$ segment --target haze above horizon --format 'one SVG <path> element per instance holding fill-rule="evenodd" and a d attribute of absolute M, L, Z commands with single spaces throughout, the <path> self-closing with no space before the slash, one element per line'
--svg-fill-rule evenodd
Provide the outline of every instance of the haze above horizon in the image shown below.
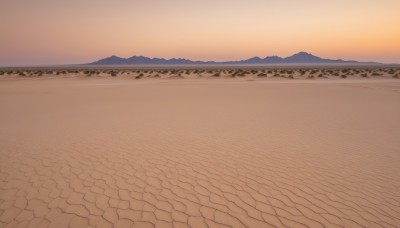
<path fill-rule="evenodd" d="M 237 0 L 202 1 L 186 0 L 159 1 L 155 0 L 117 0 L 113 1 L 45 0 L 30 1 L 18 0 L 3 0 L 0 9 L 1 38 L 0 43 L 0 66 L 52 65 L 61 64 L 75 64 L 91 62 L 106 56 L 114 55 L 124 57 L 136 55 L 164 58 L 184 58 L 205 61 L 221 61 L 246 59 L 256 56 L 263 57 L 272 55 L 287 56 L 300 51 L 305 51 L 328 58 L 389 63 L 400 63 L 400 13 L 400 0 L 338 0 L 334 1 L 324 0 L 284 0 L 280 1 L 258 0 L 241 1 Z"/>

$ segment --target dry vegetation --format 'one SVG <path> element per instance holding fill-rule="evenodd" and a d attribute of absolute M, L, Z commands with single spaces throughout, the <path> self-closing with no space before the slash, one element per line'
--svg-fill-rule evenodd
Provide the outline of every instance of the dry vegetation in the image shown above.
<path fill-rule="evenodd" d="M 151 78 L 168 79 L 205 78 L 251 78 L 249 77 L 264 79 L 274 78 L 291 79 L 335 79 L 358 78 L 400 78 L 400 67 L 386 67 L 378 68 L 366 67 L 354 68 L 328 67 L 326 68 L 291 68 L 287 69 L 283 68 L 251 69 L 229 68 L 231 69 L 142 69 L 27 69 L 23 68 L 19 69 L 0 69 L 0 77 L 41 77 L 45 76 L 70 77 L 122 77 L 136 79 L 147 79 Z"/>

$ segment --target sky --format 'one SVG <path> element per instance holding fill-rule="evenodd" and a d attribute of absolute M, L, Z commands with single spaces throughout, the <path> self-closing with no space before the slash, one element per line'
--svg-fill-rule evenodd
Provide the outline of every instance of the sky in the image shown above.
<path fill-rule="evenodd" d="M 87 63 L 112 55 L 123 57 L 138 55 L 150 57 L 172 58 L 177 57 L 195 60 L 209 60 L 220 61 L 245 59 L 256 56 L 263 57 L 274 55 L 285 57 L 301 51 L 305 51 L 325 58 L 367 61 L 376 61 L 386 63 L 400 63 L 400 0 L 174 0 L 0 0 L 0 66 L 21 66 Z"/>

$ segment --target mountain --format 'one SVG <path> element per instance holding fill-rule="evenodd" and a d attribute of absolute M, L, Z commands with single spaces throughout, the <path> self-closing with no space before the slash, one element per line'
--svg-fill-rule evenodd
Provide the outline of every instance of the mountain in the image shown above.
<path fill-rule="evenodd" d="M 362 62 L 352 61 L 347 61 L 339 59 L 337 60 L 327 59 L 321 58 L 319 57 L 306 52 L 300 52 L 298 53 L 288 57 L 284 58 L 277 56 L 269 56 L 263 59 L 256 57 L 245 60 L 233 62 L 229 63 L 236 64 L 290 64 L 313 64 L 334 63 L 339 64 L 343 63 L 347 63 L 347 64 L 351 63 L 356 64 Z"/>
<path fill-rule="evenodd" d="M 338 60 L 324 59 L 313 55 L 309 53 L 304 52 L 300 52 L 284 59 L 283 60 L 284 63 L 359 63 L 356 61 L 345 61 L 340 59 Z"/>
<path fill-rule="evenodd" d="M 121 58 L 113 55 L 113 56 L 108 57 L 89 64 L 87 65 L 177 65 L 198 64 L 211 64 L 216 63 L 211 61 L 210 62 L 196 61 L 180 58 L 167 59 L 159 58 L 151 58 L 140 56 L 133 56 L 129 58 Z"/>
<path fill-rule="evenodd" d="M 212 61 L 193 61 L 188 59 L 176 58 L 171 59 L 157 58 L 151 58 L 140 56 L 133 56 L 129 58 L 123 58 L 115 56 L 114 55 L 94 62 L 87 64 L 90 65 L 185 65 L 208 64 L 228 64 L 232 65 L 241 64 L 325 64 L 323 63 L 332 64 L 366 64 L 366 62 L 350 61 L 343 60 L 339 59 L 335 60 L 329 59 L 325 59 L 311 54 L 306 52 L 300 52 L 291 56 L 284 58 L 277 56 L 269 56 L 264 58 L 256 57 L 250 58 L 245 60 L 235 61 L 218 62 Z M 368 62 L 368 64 L 378 64 L 373 62 Z"/>

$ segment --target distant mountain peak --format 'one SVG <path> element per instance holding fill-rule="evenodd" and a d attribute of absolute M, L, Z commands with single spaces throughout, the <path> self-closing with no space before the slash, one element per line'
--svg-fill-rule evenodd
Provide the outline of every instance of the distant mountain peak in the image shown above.
<path fill-rule="evenodd" d="M 174 58 L 170 59 L 158 58 L 152 58 L 141 56 L 134 55 L 134 56 L 127 58 L 122 58 L 114 55 L 88 64 L 91 65 L 187 65 L 210 64 L 235 64 L 233 65 L 242 64 L 359 64 L 363 62 L 351 61 L 347 61 L 340 59 L 335 60 L 331 59 L 325 59 L 304 51 L 301 51 L 291 56 L 284 58 L 275 55 L 271 56 L 268 56 L 263 59 L 259 57 L 253 57 L 245 60 L 235 61 L 218 62 L 210 61 L 195 61 L 183 58 Z M 376 63 L 368 62 L 371 64 L 378 64 Z"/>
<path fill-rule="evenodd" d="M 293 55 L 311 55 L 313 54 L 303 51 L 301 51 L 295 54 Z"/>

